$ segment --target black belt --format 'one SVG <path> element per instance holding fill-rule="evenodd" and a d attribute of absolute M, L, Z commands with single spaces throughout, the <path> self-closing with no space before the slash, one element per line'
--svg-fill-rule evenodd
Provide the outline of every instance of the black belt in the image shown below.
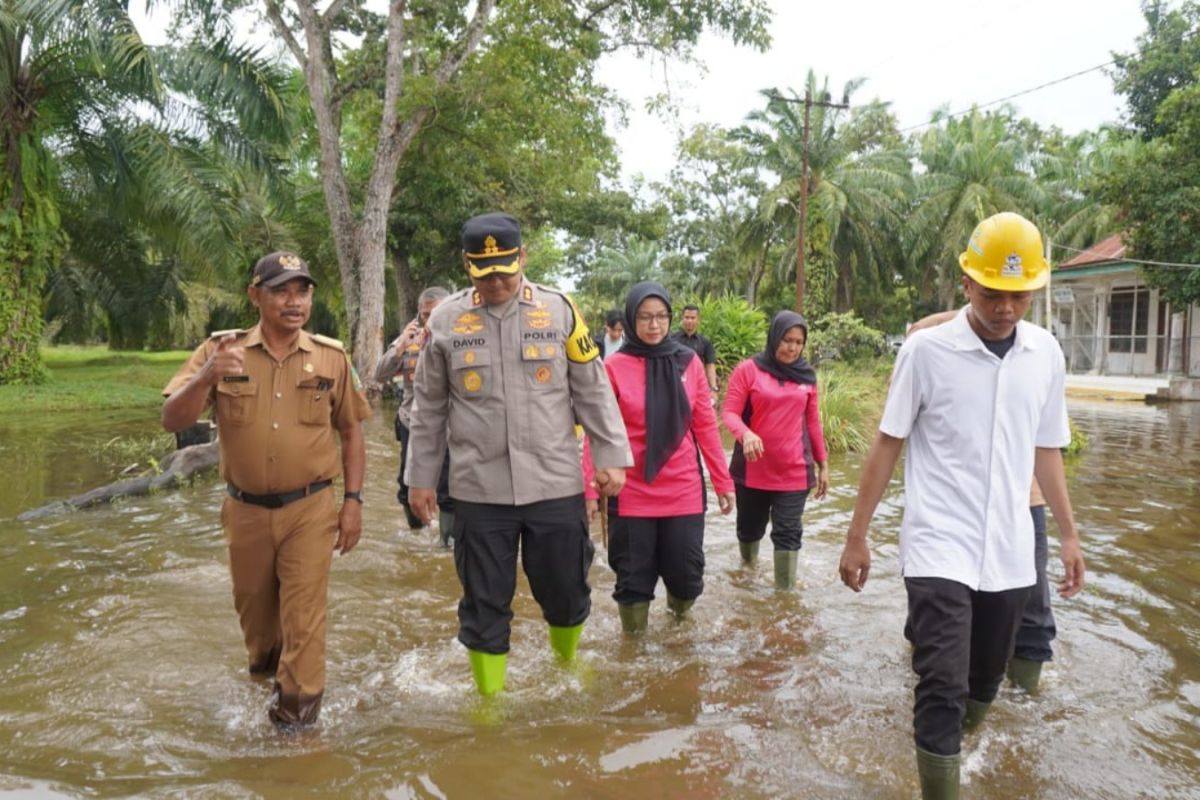
<path fill-rule="evenodd" d="M 295 501 L 325 489 L 333 483 L 332 478 L 312 483 L 306 487 L 288 493 L 265 495 L 258 495 L 246 493 L 231 483 L 227 483 L 227 493 L 235 499 L 250 504 L 273 509 L 281 508 Z"/>

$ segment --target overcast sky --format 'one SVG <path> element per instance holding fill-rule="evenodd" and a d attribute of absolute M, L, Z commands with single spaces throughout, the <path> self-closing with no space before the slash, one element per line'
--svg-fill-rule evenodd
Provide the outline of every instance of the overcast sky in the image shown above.
<path fill-rule="evenodd" d="M 735 127 L 751 109 L 762 108 L 761 88 L 801 89 L 808 68 L 828 77 L 836 99 L 847 80 L 860 77 L 868 79 L 851 100 L 860 103 L 876 98 L 890 103 L 902 127 L 922 124 L 940 106 L 956 113 L 1110 61 L 1112 52 L 1129 52 L 1145 26 L 1137 0 L 909 0 L 900 3 L 883 0 L 769 0 L 774 12 L 771 49 L 764 53 L 737 47 L 715 37 L 705 37 L 698 52 L 708 72 L 618 54 L 602 64 L 600 77 L 633 105 L 627 128 L 613 128 L 627 176 L 642 174 L 651 180 L 664 178 L 672 165 L 678 132 L 702 121 Z M 1012 100 L 1020 114 L 1073 133 L 1119 119 L 1122 107 L 1106 71 L 1100 70 Z M 681 111 L 668 121 L 642 112 L 646 98 L 669 89 Z M 146 22 L 139 12 L 145 0 L 131 3 L 142 34 L 151 42 L 162 42 L 162 23 Z"/>
<path fill-rule="evenodd" d="M 944 106 L 956 113 L 1110 61 L 1112 52 L 1130 52 L 1145 26 L 1137 0 L 911 0 L 902 3 L 879 0 L 837 0 L 833 2 L 770 0 L 775 13 L 771 29 L 773 44 L 767 53 L 736 47 L 714 37 L 705 38 L 699 52 L 709 68 L 706 75 L 689 68 L 671 68 L 622 55 L 610 58 L 603 66 L 600 77 L 636 107 L 628 128 L 616 132 L 626 175 L 641 173 L 652 179 L 663 178 L 673 163 L 678 130 L 704 121 L 734 127 L 750 111 L 763 106 L 759 88 L 802 89 L 807 70 L 828 76 L 835 99 L 848 79 L 868 79 L 851 100 L 858 103 L 879 99 L 890 103 L 902 128 L 927 122 L 932 111 Z M 1103 69 L 1012 100 L 1019 113 L 1045 126 L 1055 125 L 1072 134 L 1120 118 L 1123 105 Z M 641 112 L 646 97 L 668 88 L 681 106 L 679 118 L 668 121 Z"/>

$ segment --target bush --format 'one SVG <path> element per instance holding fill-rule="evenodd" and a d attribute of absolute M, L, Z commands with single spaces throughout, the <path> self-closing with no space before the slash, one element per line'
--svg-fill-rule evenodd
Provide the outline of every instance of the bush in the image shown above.
<path fill-rule="evenodd" d="M 827 446 L 830 452 L 863 452 L 868 448 L 873 438 L 886 396 L 891 365 L 889 359 L 881 359 L 871 364 L 858 364 L 828 363 L 818 370 L 818 385 L 820 413 Z"/>
<path fill-rule="evenodd" d="M 832 360 L 852 362 L 866 358 L 873 358 L 886 352 L 886 339 L 883 333 L 867 325 L 852 312 L 836 313 L 830 312 L 810 323 L 807 352 L 809 359 L 817 363 Z"/>
<path fill-rule="evenodd" d="M 1064 454 L 1069 456 L 1073 455 L 1077 455 L 1087 448 L 1090 443 L 1087 435 L 1077 428 L 1073 420 L 1068 419 L 1071 438 L 1070 443 L 1063 450 Z"/>
<path fill-rule="evenodd" d="M 750 305 L 741 296 L 727 296 L 718 298 L 686 299 L 677 301 L 673 304 L 674 326 L 677 330 L 684 305 L 691 303 L 699 306 L 701 315 L 700 331 L 712 341 L 716 354 L 718 371 L 723 375 L 727 375 L 742 361 L 765 348 L 768 321 L 763 311 Z"/>

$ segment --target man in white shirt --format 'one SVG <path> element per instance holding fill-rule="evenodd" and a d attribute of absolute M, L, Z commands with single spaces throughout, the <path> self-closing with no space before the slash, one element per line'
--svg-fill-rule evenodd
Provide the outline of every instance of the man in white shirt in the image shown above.
<path fill-rule="evenodd" d="M 1059 345 L 1047 331 L 1022 321 L 1035 292 L 1050 276 L 1037 227 L 1018 215 L 1004 212 L 980 222 L 960 260 L 968 306 L 951 322 L 913 334 L 900 349 L 880 429 L 864 465 L 856 505 L 839 567 L 843 583 L 860 592 L 870 572 L 867 526 L 886 488 L 906 440 L 910 443 L 905 469 L 905 512 L 900 535 L 901 572 L 905 579 L 913 637 L 913 667 L 919 678 L 914 701 L 914 733 L 923 798 L 958 798 L 961 731 L 981 721 L 1004 676 L 1025 601 L 1036 580 L 1029 487 L 1035 475 L 1059 526 L 1064 575 L 1058 592 L 1068 598 L 1082 589 L 1085 569 L 1065 482 L 1060 448 L 1069 443 L 1064 390 L 1065 366 Z"/>

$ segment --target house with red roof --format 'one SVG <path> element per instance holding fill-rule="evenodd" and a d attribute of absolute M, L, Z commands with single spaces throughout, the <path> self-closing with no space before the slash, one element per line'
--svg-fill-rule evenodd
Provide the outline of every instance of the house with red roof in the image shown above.
<path fill-rule="evenodd" d="M 1052 331 L 1062 345 L 1069 373 L 1114 376 L 1200 377 L 1200 304 L 1177 308 L 1160 298 L 1158 290 L 1147 286 L 1135 262 L 1126 259 L 1126 245 L 1118 233 L 1052 267 L 1050 284 L 1035 299 L 1030 318 Z"/>

